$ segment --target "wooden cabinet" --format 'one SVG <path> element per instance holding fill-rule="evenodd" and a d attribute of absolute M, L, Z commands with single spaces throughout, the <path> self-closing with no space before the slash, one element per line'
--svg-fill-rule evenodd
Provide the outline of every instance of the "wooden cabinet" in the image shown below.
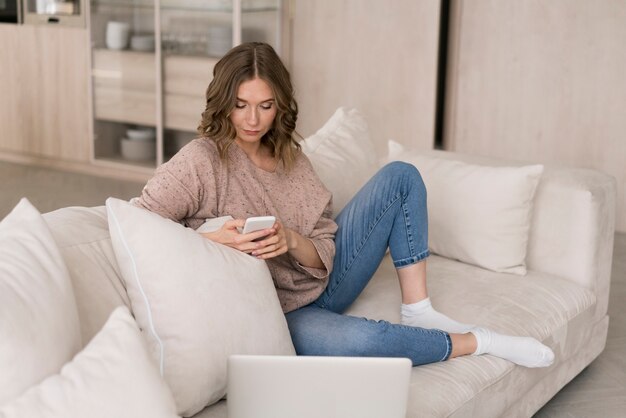
<path fill-rule="evenodd" d="M 282 39 L 282 2 L 278 0 L 193 0 L 175 1 L 171 0 L 123 2 L 115 0 L 95 0 L 90 2 L 88 21 L 92 49 L 91 62 L 93 133 L 93 161 L 95 165 L 115 166 L 149 174 L 157 166 L 167 160 L 187 142 L 194 138 L 205 106 L 205 91 L 212 78 L 213 68 L 221 56 L 234 46 L 244 41 L 263 41 L 271 43 L 279 52 Z M 154 138 L 149 145 L 132 144 L 145 148 L 145 153 L 138 156 L 127 153 L 129 145 L 128 129 L 153 130 Z M 117 27 L 128 32 L 118 44 L 111 42 L 111 27 Z M 113 37 L 119 41 L 122 33 L 118 31 Z M 134 43 L 142 38 L 148 44 Z"/>
<path fill-rule="evenodd" d="M 19 117 L 22 106 L 20 102 L 22 98 L 20 92 L 21 88 L 19 43 L 20 35 L 17 25 L 5 24 L 0 24 L 0 93 L 0 125 L 2 128 L 0 131 L 0 150 L 5 151 L 23 151 L 21 128 Z"/>
<path fill-rule="evenodd" d="M 90 158 L 89 135 L 89 100 L 87 75 L 88 71 L 88 53 L 85 43 L 87 32 L 83 29 L 21 25 L 0 25 L 0 112 L 0 152 L 12 155 L 13 159 L 38 157 L 79 162 L 88 162 Z"/>
<path fill-rule="evenodd" d="M 117 51 L 105 49 L 95 49 L 93 53 L 92 73 L 94 104 L 94 115 L 95 119 L 155 126 L 156 124 L 156 95 L 155 88 L 156 82 L 155 57 L 153 53 L 149 54 L 129 51 Z"/>

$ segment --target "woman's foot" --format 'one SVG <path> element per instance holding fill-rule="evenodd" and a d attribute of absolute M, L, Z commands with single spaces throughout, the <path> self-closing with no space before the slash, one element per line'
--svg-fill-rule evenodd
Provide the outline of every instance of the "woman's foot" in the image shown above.
<path fill-rule="evenodd" d="M 550 366 L 553 363 L 555 356 L 552 350 L 534 338 L 528 337 L 522 337 L 499 334 L 485 328 L 477 327 L 469 331 L 475 336 L 477 343 L 477 348 L 473 355 L 490 354 L 510 361 L 516 364 L 531 368 Z"/>
<path fill-rule="evenodd" d="M 401 324 L 428 329 L 439 329 L 451 333 L 463 334 L 475 328 L 476 325 L 460 323 L 435 310 L 432 306 L 430 299 L 428 297 L 418 302 L 410 304 L 402 304 L 401 309 Z"/>

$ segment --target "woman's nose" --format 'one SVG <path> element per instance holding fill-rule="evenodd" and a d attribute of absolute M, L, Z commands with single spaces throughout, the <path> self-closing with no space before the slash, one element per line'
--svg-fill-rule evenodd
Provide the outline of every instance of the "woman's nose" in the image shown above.
<path fill-rule="evenodd" d="M 251 107 L 249 111 L 247 113 L 247 123 L 250 125 L 256 125 L 258 122 L 258 111 L 255 107 Z"/>

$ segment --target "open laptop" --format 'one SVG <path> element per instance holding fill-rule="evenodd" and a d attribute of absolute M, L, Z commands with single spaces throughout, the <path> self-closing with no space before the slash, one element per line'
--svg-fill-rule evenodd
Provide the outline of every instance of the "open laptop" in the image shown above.
<path fill-rule="evenodd" d="M 265 356 L 235 355 L 228 358 L 228 386 L 227 405 L 229 418 L 376 418 L 405 418 L 410 380 L 411 364 L 410 359 L 400 358 L 328 357 L 298 356 Z"/>

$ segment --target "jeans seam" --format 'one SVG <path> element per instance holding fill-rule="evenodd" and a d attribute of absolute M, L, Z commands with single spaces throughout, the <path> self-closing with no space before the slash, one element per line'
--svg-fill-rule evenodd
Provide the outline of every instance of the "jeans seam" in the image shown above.
<path fill-rule="evenodd" d="M 446 352 L 442 359 L 439 361 L 447 361 L 449 358 L 452 352 L 452 342 L 449 333 L 444 333 L 444 334 L 446 338 L 446 343 L 447 347 L 446 348 Z"/>
<path fill-rule="evenodd" d="M 414 264 L 426 258 L 430 255 L 430 250 L 426 250 L 414 256 L 398 260 L 393 260 L 394 267 L 399 268 Z"/>
<path fill-rule="evenodd" d="M 402 327 L 415 330 L 415 329 L 419 329 L 423 332 L 431 333 L 432 334 L 439 335 L 443 334 L 445 338 L 446 342 L 446 351 L 440 361 L 447 361 L 450 357 L 452 353 L 452 343 L 451 339 L 450 334 L 444 331 L 436 329 L 430 329 L 408 326 L 410 325 L 396 324 Z"/>
<path fill-rule="evenodd" d="M 388 211 L 402 196 L 400 193 L 394 196 L 389 205 L 388 205 L 381 211 L 379 215 L 375 220 L 372 225 L 365 237 L 359 244 L 356 250 L 354 255 L 344 270 L 341 274 L 341 279 L 334 288 L 328 290 L 328 299 L 331 299 L 334 293 L 336 288 L 342 283 L 347 273 L 353 265 L 355 260 L 376 227 L 380 221 Z M 325 309 L 328 304 L 325 300 L 322 305 L 317 305 Z"/>
<path fill-rule="evenodd" d="M 408 215 L 408 211 L 405 204 L 404 199 L 401 205 L 401 207 L 403 212 L 405 225 L 405 229 L 407 237 L 407 243 L 411 254 L 415 253 L 414 246 L 413 237 L 411 233 L 411 228 L 410 230 L 411 224 L 410 219 Z"/>

